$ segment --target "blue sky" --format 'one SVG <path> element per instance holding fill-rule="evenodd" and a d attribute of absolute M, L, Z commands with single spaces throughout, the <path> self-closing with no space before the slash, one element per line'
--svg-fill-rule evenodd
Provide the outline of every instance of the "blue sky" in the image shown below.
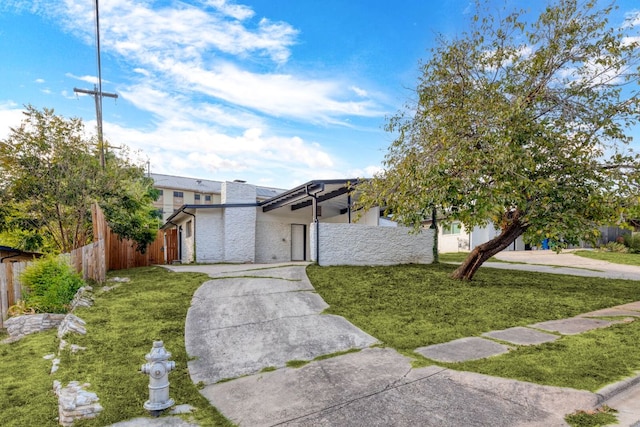
<path fill-rule="evenodd" d="M 397 111 L 410 99 L 419 75 L 419 59 L 426 58 L 438 35 L 453 36 L 464 31 L 474 8 L 470 0 L 400 0 L 395 2 L 378 0 L 183 0 L 100 0 L 100 13 L 103 91 L 118 93 L 119 99 L 103 99 L 104 135 L 111 144 L 129 146 L 143 162 L 149 160 L 153 172 L 220 180 L 244 179 L 253 184 L 290 188 L 312 179 L 370 176 L 381 168 L 386 149 L 394 137 L 383 130 L 385 117 Z M 73 87 L 92 89 L 97 79 L 94 0 L 1 0 L 0 15 L 0 140 L 8 135 L 9 127 L 19 125 L 23 104 L 54 109 L 59 115 L 81 117 L 92 132 L 95 128 L 95 105 L 92 97 L 74 95 Z M 637 0 L 623 0 L 611 23 L 640 8 Z M 532 1 L 495 0 L 495 5 L 529 6 Z"/>

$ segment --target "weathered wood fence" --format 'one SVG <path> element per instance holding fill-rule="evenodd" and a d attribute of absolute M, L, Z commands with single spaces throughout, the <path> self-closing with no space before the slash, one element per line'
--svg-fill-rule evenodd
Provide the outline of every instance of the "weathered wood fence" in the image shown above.
<path fill-rule="evenodd" d="M 106 279 L 106 271 L 117 270 L 167 263 L 177 258 L 177 235 L 174 229 L 166 232 L 159 230 L 155 240 L 147 249 L 144 254 L 136 250 L 136 242 L 120 238 L 114 233 L 110 229 L 102 211 L 96 203 L 92 208 L 92 217 L 94 242 L 65 254 L 61 255 L 86 280 L 92 280 L 102 284 Z M 0 263 L 0 329 L 7 317 L 9 308 L 22 299 L 22 287 L 19 279 L 20 275 L 31 262 Z"/>

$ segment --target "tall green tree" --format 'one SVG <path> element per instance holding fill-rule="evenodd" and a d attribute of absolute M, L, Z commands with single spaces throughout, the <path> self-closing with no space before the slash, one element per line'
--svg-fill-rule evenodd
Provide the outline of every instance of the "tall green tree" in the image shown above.
<path fill-rule="evenodd" d="M 142 250 L 155 238 L 158 223 L 156 212 L 151 203 L 158 196 L 152 187 L 153 181 L 144 175 L 144 169 L 123 156 L 109 155 L 105 169 L 100 168 L 95 141 L 87 137 L 81 120 L 76 118 L 67 119 L 48 109 L 39 110 L 27 105 L 24 119 L 20 126 L 12 129 L 8 137 L 0 142 L 0 175 L 4 178 L 0 182 L 0 230 L 3 236 L 18 242 L 23 242 L 24 249 L 32 250 L 52 248 L 57 252 L 66 252 L 87 244 L 91 239 L 91 204 L 97 202 L 103 209 L 108 222 L 114 231 L 122 237 L 134 239 Z"/>
<path fill-rule="evenodd" d="M 525 11 L 495 14 L 479 2 L 469 31 L 454 39 L 441 37 L 423 66 L 416 92 L 417 99 L 388 120 L 387 129 L 397 135 L 385 158 L 385 172 L 368 183 L 361 204 L 367 205 L 379 204 L 388 208 L 398 220 L 417 227 L 436 208 L 447 216 L 446 221 L 460 220 L 468 230 L 493 224 L 500 231 L 497 237 L 476 247 L 453 274 L 454 278 L 470 280 L 483 262 L 509 246 L 522 234 L 527 242 L 539 242 L 547 237 L 561 246 L 595 238 L 598 225 L 614 223 L 639 202 L 638 155 L 630 150 L 630 128 L 638 123 L 639 36 L 631 21 L 612 27 L 608 21 L 614 6 L 600 7 L 598 1 L 557 0 L 532 20 Z"/>

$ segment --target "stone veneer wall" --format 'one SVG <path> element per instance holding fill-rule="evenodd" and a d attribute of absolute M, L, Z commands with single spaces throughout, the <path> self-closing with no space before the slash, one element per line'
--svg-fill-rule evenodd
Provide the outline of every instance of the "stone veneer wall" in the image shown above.
<path fill-rule="evenodd" d="M 404 227 L 381 227 L 352 224 L 341 224 L 319 223 L 319 246 L 320 258 L 318 263 L 323 266 L 334 265 L 389 265 L 415 263 L 420 264 L 429 264 L 433 262 L 433 230 L 424 230 L 417 234 L 412 234 L 411 229 Z M 316 261 L 316 224 L 310 225 L 312 259 Z"/>

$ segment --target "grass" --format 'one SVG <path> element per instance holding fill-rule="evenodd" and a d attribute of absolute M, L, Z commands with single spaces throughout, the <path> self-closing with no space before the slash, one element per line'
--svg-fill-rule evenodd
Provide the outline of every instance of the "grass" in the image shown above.
<path fill-rule="evenodd" d="M 616 415 L 617 411 L 605 405 L 603 407 L 596 411 L 589 412 L 579 411 L 573 414 L 568 415 L 564 418 L 571 427 L 596 427 L 607 426 L 618 423 Z"/>
<path fill-rule="evenodd" d="M 0 366 L 2 366 L 2 375 L 0 375 L 0 426 L 57 426 L 58 406 L 57 399 L 52 390 L 53 380 L 49 374 L 52 364 L 51 360 L 44 360 L 43 356 L 53 353 L 57 350 L 58 343 L 55 330 L 45 332 L 28 336 L 12 344 L 0 344 Z"/>
<path fill-rule="evenodd" d="M 461 263 L 468 257 L 469 253 L 467 252 L 453 252 L 449 253 L 440 253 L 438 254 L 438 258 L 439 262 L 447 263 L 451 262 L 452 263 Z"/>
<path fill-rule="evenodd" d="M 387 345 L 417 360 L 416 366 L 434 363 L 412 352 L 419 347 L 445 342 L 464 337 L 479 336 L 485 332 L 544 321 L 571 317 L 586 312 L 640 300 L 640 282 L 579 277 L 486 268 L 480 269 L 472 282 L 455 281 L 448 277 L 456 266 L 441 264 L 380 267 L 328 267 L 308 266 L 307 272 L 316 290 L 330 306 L 327 312 L 343 316 Z M 523 347 L 505 355 L 476 362 L 440 365 L 541 383 L 594 390 L 640 370 L 640 356 L 635 356 L 634 344 L 640 337 L 640 321 L 572 337 L 564 337 L 554 343 L 539 346 Z"/>
<path fill-rule="evenodd" d="M 64 385 L 73 380 L 90 383 L 89 391 L 96 392 L 104 409 L 97 419 L 75 423 L 74 426 L 102 426 L 137 417 L 149 417 L 142 404 L 148 399 L 148 376 L 139 372 L 145 356 L 151 349 L 153 340 L 163 340 L 166 348 L 171 354 L 177 368 L 169 375 L 171 397 L 179 404 L 189 404 L 198 409 L 189 416 L 202 426 L 232 426 L 198 391 L 198 387 L 192 382 L 187 369 L 188 356 L 184 344 L 184 324 L 193 293 L 209 277 L 203 274 L 187 273 L 173 273 L 161 268 L 150 267 L 114 272 L 121 277 L 129 277 L 131 281 L 120 285 L 109 292 L 96 294 L 94 307 L 78 309 L 75 313 L 86 322 L 87 335 L 67 335 L 68 342 L 88 348 L 77 353 L 63 350 L 59 372 L 52 376 L 48 374 L 52 362 L 41 359 L 44 354 L 57 352 L 58 343 L 54 331 L 29 336 L 13 344 L 0 345 L 0 365 L 4 368 L 0 382 L 0 426 L 56 426 L 57 400 L 51 391 L 53 380 L 58 379 Z"/>
<path fill-rule="evenodd" d="M 318 356 L 311 360 L 299 360 L 295 359 L 286 362 L 286 366 L 290 368 L 300 368 L 307 365 L 313 361 L 319 361 L 328 359 L 344 355 L 361 351 L 361 349 L 357 348 L 354 348 L 346 350 Z"/>
<path fill-rule="evenodd" d="M 627 253 L 609 252 L 596 250 L 590 251 L 581 250 L 581 251 L 572 252 L 576 255 L 587 258 L 605 261 L 617 264 L 620 264 L 636 266 L 640 266 L 640 254 Z"/>
<path fill-rule="evenodd" d="M 640 367 L 640 355 L 637 351 L 637 344 L 640 339 L 640 319 L 632 323 L 616 325 L 572 336 L 565 336 L 554 342 L 533 346 L 518 346 L 505 355 L 455 364 L 440 364 L 451 368 L 548 385 L 593 391 L 594 392 L 606 385 L 636 374 Z M 416 365 L 420 366 L 434 364 L 424 358 Z"/>

